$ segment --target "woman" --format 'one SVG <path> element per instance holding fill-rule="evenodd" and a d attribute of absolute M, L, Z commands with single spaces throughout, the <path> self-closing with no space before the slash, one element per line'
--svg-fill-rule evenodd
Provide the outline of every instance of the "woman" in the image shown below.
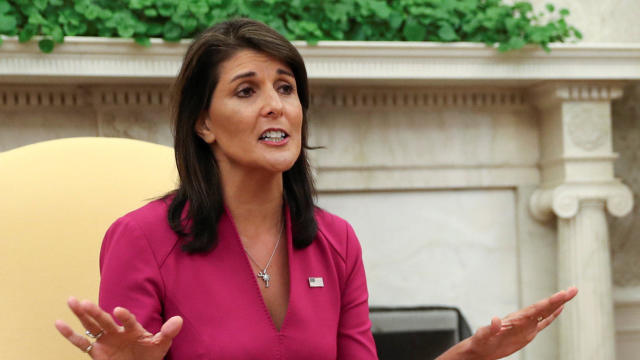
<path fill-rule="evenodd" d="M 55 326 L 70 342 L 96 359 L 282 359 L 376 359 L 368 314 L 367 291 L 360 246 L 351 227 L 345 221 L 314 206 L 314 188 L 306 156 L 309 95 L 306 72 L 302 58 L 293 45 L 267 25 L 242 18 L 219 24 L 201 33 L 188 50 L 175 86 L 174 107 L 175 152 L 180 181 L 178 190 L 118 219 L 107 231 L 101 251 L 100 306 L 70 298 L 69 306 L 81 321 L 93 343 L 59 320 Z M 574 287 L 502 319 L 497 318 L 443 355 L 442 359 L 490 359 L 503 357 L 523 347 L 558 316 L 564 303 L 576 295 Z"/>

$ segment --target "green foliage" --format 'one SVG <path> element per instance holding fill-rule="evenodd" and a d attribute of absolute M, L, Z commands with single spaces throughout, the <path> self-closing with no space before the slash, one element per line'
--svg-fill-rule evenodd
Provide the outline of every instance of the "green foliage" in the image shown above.
<path fill-rule="evenodd" d="M 150 46 L 150 37 L 159 37 L 172 42 L 193 37 L 199 32 L 217 22 L 238 17 L 248 17 L 265 22 L 291 40 L 305 40 L 312 44 L 320 40 L 417 41 L 451 42 L 460 41 L 481 42 L 504 51 L 520 48 L 527 44 L 537 44 L 549 51 L 548 43 L 581 39 L 581 33 L 565 21 L 570 12 L 566 9 L 556 10 L 552 4 L 546 4 L 545 11 L 536 13 L 529 2 L 521 1 L 509 6 L 499 0 L 228 0 L 0 0 L 0 35 L 18 36 L 19 42 L 27 42 L 35 36 L 40 36 L 39 47 L 44 52 L 51 52 L 56 43 L 62 43 L 65 36 L 91 36 L 133 38 L 139 45 Z"/>

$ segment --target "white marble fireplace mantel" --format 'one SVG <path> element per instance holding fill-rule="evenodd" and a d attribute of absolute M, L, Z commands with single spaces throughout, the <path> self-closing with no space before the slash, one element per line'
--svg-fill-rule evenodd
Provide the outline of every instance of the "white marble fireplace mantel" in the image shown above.
<path fill-rule="evenodd" d="M 570 284 L 580 286 L 580 295 L 566 310 L 559 325 L 553 326 L 513 359 L 613 359 L 615 355 L 613 301 L 606 215 L 625 216 L 633 205 L 631 191 L 614 176 L 610 102 L 622 95 L 624 83 L 640 79 L 640 44 L 553 44 L 549 55 L 535 46 L 504 54 L 480 44 L 461 43 L 445 44 L 390 42 L 321 42 L 314 46 L 296 42 L 308 68 L 312 99 L 310 112 L 311 144 L 327 147 L 310 153 L 318 182 L 320 205 L 350 220 L 360 237 L 373 305 L 393 306 L 443 304 L 459 306 L 475 328 L 485 323 L 494 315 L 503 315 Z M 22 45 L 8 37 L 0 48 L 0 151 L 51 138 L 78 136 L 108 136 L 129 137 L 171 145 L 167 108 L 169 87 L 178 70 L 189 41 L 170 44 L 154 39 L 150 48 L 142 48 L 129 40 L 69 37 L 50 54 L 42 54 L 34 41 Z M 631 335 L 640 338 L 640 327 L 624 322 Z M 624 301 L 625 308 L 640 301 Z"/>

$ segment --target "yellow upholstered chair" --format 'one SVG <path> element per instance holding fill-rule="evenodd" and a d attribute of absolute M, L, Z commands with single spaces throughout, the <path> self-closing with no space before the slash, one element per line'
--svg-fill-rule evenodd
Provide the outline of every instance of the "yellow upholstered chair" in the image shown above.
<path fill-rule="evenodd" d="M 177 179 L 173 150 L 168 147 L 135 140 L 112 138 L 71 138 L 37 143 L 0 153 L 0 360 L 45 359 L 87 359 L 87 355 L 71 345 L 54 328 L 55 319 L 63 319 L 72 325 L 77 332 L 83 330 L 66 305 L 67 298 L 71 295 L 96 301 L 99 282 L 99 249 L 105 231 L 116 218 L 146 203 L 150 199 L 161 195 L 176 187 Z"/>

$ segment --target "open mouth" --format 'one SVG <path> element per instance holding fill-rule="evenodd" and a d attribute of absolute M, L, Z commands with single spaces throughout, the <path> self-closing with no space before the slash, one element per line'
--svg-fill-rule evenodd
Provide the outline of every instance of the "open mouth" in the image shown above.
<path fill-rule="evenodd" d="M 259 138 L 260 141 L 277 142 L 283 141 L 285 139 L 290 136 L 287 133 L 282 130 L 269 129 L 262 133 L 260 137 Z"/>

